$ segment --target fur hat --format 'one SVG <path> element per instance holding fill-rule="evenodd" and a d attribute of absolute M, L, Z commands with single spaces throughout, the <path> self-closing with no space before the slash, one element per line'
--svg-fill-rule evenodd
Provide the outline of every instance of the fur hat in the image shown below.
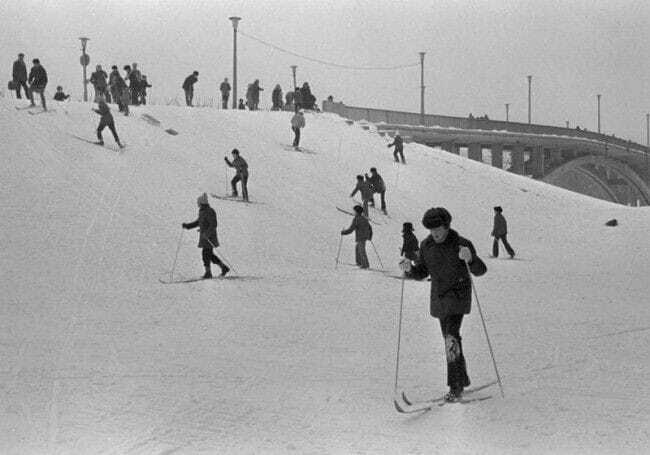
<path fill-rule="evenodd" d="M 411 222 L 404 222 L 403 225 L 402 233 L 411 232 L 415 231 L 414 230 L 414 228 Z"/>
<path fill-rule="evenodd" d="M 355 205 L 353 208 L 356 213 L 358 214 L 362 214 L 364 210 L 362 206 L 360 205 Z"/>
<path fill-rule="evenodd" d="M 197 198 L 197 204 L 202 205 L 208 205 L 208 198 L 206 193 L 205 192 Z"/>
<path fill-rule="evenodd" d="M 435 207 L 426 211 L 423 217 L 422 222 L 425 228 L 430 229 L 442 226 L 449 228 L 452 219 L 451 215 L 445 208 L 441 207 Z"/>
<path fill-rule="evenodd" d="M 500 213 L 502 212 L 502 207 L 500 206 L 496 206 L 492 209 L 497 212 Z"/>

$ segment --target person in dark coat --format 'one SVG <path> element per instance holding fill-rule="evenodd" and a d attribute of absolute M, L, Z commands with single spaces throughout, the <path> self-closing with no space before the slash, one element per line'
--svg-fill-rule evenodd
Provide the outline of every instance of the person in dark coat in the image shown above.
<path fill-rule="evenodd" d="M 97 128 L 97 136 L 99 145 L 105 145 L 102 136 L 102 132 L 105 127 L 108 127 L 112 133 L 116 143 L 121 148 L 125 147 L 121 143 L 115 128 L 114 121 L 113 117 L 108 106 L 105 101 L 104 97 L 100 95 L 98 102 L 98 109 L 94 109 L 92 110 L 101 116 L 99 124 Z"/>
<path fill-rule="evenodd" d="M 31 106 L 35 106 L 33 92 L 39 93 L 41 98 L 43 110 L 47 110 L 44 93 L 48 80 L 46 71 L 40 63 L 39 59 L 33 59 L 33 66 L 30 71 L 28 79 L 30 86 L 29 92 L 30 96 Z"/>
<path fill-rule="evenodd" d="M 219 246 L 217 235 L 217 219 L 215 210 L 209 206 L 207 194 L 204 193 L 197 198 L 197 204 L 199 208 L 198 218 L 194 222 L 188 223 L 182 223 L 182 227 L 185 229 L 199 228 L 199 238 L 198 247 L 202 249 L 202 257 L 205 270 L 204 279 L 212 278 L 211 267 L 211 262 L 221 267 L 221 276 L 225 276 L 231 270 L 214 254 L 213 249 Z"/>
<path fill-rule="evenodd" d="M 107 80 L 108 76 L 102 68 L 100 64 L 96 66 L 96 71 L 92 73 L 89 82 L 93 85 L 95 92 L 95 102 L 98 102 L 100 96 L 106 98 L 108 85 Z"/>
<path fill-rule="evenodd" d="M 146 105 L 147 89 L 152 87 L 152 85 L 148 82 L 146 74 L 141 76 L 140 85 L 140 104 L 145 105 Z"/>
<path fill-rule="evenodd" d="M 447 401 L 455 401 L 461 398 L 464 388 L 470 385 L 465 359 L 463 353 L 460 329 L 464 315 L 471 313 L 472 285 L 468 269 L 474 276 L 480 276 L 486 273 L 487 267 L 477 255 L 474 247 L 470 241 L 462 237 L 454 230 L 450 229 L 451 215 L 444 207 L 430 208 L 423 216 L 422 223 L 430 231 L 430 235 L 421 242 L 419 255 L 415 262 L 404 258 L 400 263 L 400 268 L 417 280 L 431 275 L 430 314 L 439 320 L 444 339 L 447 364 L 447 383 L 450 388 L 450 392 L 444 396 Z"/>
<path fill-rule="evenodd" d="M 232 194 L 233 198 L 238 196 L 237 187 L 237 182 L 241 181 L 242 195 L 244 201 L 249 201 L 247 186 L 248 176 L 249 176 L 247 163 L 240 155 L 238 149 L 232 149 L 233 160 L 232 162 L 226 157 L 223 158 L 228 166 L 236 169 L 236 176 L 231 180 Z"/>
<path fill-rule="evenodd" d="M 274 89 L 272 93 L 272 109 L 270 110 L 282 110 L 283 106 L 283 96 L 281 87 L 278 83 Z"/>
<path fill-rule="evenodd" d="M 515 257 L 515 252 L 508 242 L 507 237 L 507 223 L 502 213 L 502 209 L 499 205 L 494 208 L 494 222 L 493 229 L 491 234 L 494 238 L 493 243 L 493 250 L 492 248 L 493 257 L 498 257 L 499 251 L 499 240 L 501 240 L 505 248 L 511 259 Z"/>
<path fill-rule="evenodd" d="M 13 63 L 12 76 L 17 98 L 21 100 L 21 87 L 23 88 L 26 98 L 30 98 L 29 90 L 27 84 L 28 77 L 27 76 L 27 70 L 26 65 L 24 61 L 24 56 L 23 52 L 18 54 L 18 59 Z"/>
<path fill-rule="evenodd" d="M 303 109 L 313 110 L 315 103 L 316 99 L 311 92 L 309 84 L 305 82 L 300 90 L 301 96 L 301 105 Z"/>
<path fill-rule="evenodd" d="M 299 87 L 295 87 L 294 91 L 294 95 L 293 99 L 294 103 L 294 108 L 296 112 L 303 107 L 303 100 L 301 90 Z"/>
<path fill-rule="evenodd" d="M 341 235 L 347 235 L 353 232 L 355 233 L 355 240 L 356 244 L 355 249 L 355 259 L 356 263 L 360 268 L 365 269 L 369 268 L 369 263 L 365 248 L 366 241 L 371 241 L 373 233 L 372 228 L 367 218 L 363 214 L 363 207 L 356 205 L 354 207 L 355 215 L 349 228 L 341 231 Z"/>
<path fill-rule="evenodd" d="M 240 97 L 238 105 L 238 110 L 245 110 L 246 108 L 243 98 L 242 100 Z"/>
<path fill-rule="evenodd" d="M 368 206 L 373 197 L 373 192 L 371 186 L 368 182 L 364 181 L 364 176 L 360 175 L 356 175 L 357 183 L 354 189 L 350 195 L 352 199 L 356 193 L 359 192 L 361 193 L 362 203 L 364 214 L 364 216 L 368 217 Z"/>
<path fill-rule="evenodd" d="M 120 98 L 122 87 L 126 87 L 124 80 L 119 73 L 117 65 L 113 65 L 110 72 L 108 82 L 109 91 L 111 92 L 111 98 L 118 106 L 120 111 L 122 111 L 121 102 Z"/>
<path fill-rule="evenodd" d="M 228 106 L 228 102 L 229 96 L 231 89 L 231 87 L 228 81 L 228 78 L 225 78 L 223 82 L 220 85 L 220 89 L 222 100 L 222 108 L 227 110 Z"/>
<path fill-rule="evenodd" d="M 198 81 L 198 75 L 199 75 L 198 71 L 195 71 L 185 79 L 182 87 L 184 91 L 186 100 L 186 105 L 192 107 L 193 93 L 193 88 L 194 84 Z"/>
<path fill-rule="evenodd" d="M 142 76 L 140 71 L 137 66 L 137 63 L 133 62 L 131 66 L 131 70 L 128 76 L 130 83 L 131 101 L 133 105 L 139 105 L 140 96 L 142 88 Z"/>
<path fill-rule="evenodd" d="M 373 192 L 373 196 L 370 201 L 370 205 L 374 207 L 374 193 L 380 193 L 381 211 L 387 215 L 385 197 L 386 187 L 383 178 L 377 173 L 377 169 L 374 167 L 370 168 L 371 175 L 365 174 L 366 182 L 369 183 Z"/>
<path fill-rule="evenodd" d="M 258 110 L 259 106 L 259 101 L 260 91 L 261 91 L 265 90 L 259 85 L 259 79 L 256 79 L 251 86 L 251 94 L 252 106 L 250 106 L 250 110 Z"/>
<path fill-rule="evenodd" d="M 63 90 L 62 86 L 57 86 L 56 90 L 57 90 L 53 98 L 57 101 L 64 101 L 69 98 L 70 98 L 70 95 L 66 95 L 63 91 Z"/>
<path fill-rule="evenodd" d="M 403 243 L 401 250 L 401 255 L 406 258 L 412 261 L 416 261 L 419 249 L 418 239 L 414 234 L 414 229 L 412 223 L 408 222 L 405 222 L 402 229 Z"/>
<path fill-rule="evenodd" d="M 401 159 L 401 163 L 405 164 L 405 160 L 403 152 L 403 140 L 398 131 L 395 136 L 393 142 L 387 146 L 389 148 L 393 146 L 395 147 L 393 155 L 394 155 L 394 161 L 399 163 L 398 154 Z"/>
<path fill-rule="evenodd" d="M 294 91 L 288 91 L 285 95 L 285 99 L 284 110 L 287 111 L 294 111 L 294 98 L 295 94 Z"/>

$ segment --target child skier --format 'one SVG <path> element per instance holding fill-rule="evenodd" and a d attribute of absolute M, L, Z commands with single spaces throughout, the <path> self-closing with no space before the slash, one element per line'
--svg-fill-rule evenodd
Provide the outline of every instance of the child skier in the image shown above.
<path fill-rule="evenodd" d="M 495 213 L 494 220 L 493 229 L 491 234 L 494 238 L 493 243 L 493 257 L 498 257 L 499 251 L 499 240 L 501 240 L 511 259 L 515 257 L 515 253 L 507 240 L 507 223 L 502 213 L 502 209 L 499 205 L 493 208 Z"/>
<path fill-rule="evenodd" d="M 430 231 L 430 235 L 421 243 L 419 256 L 414 264 L 410 259 L 403 259 L 400 263 L 400 268 L 406 273 L 410 273 L 413 278 L 422 279 L 431 275 L 430 314 L 439 320 L 444 339 L 447 363 L 447 383 L 451 390 L 444 396 L 446 401 L 456 401 L 461 398 L 464 388 L 470 385 L 463 353 L 460 332 L 463 316 L 470 313 L 472 288 L 471 281 L 468 271 L 477 276 L 485 274 L 487 269 L 484 263 L 476 254 L 474 247 L 470 241 L 462 237 L 454 230 L 450 229 L 451 215 L 444 207 L 430 208 L 423 216 L 422 223 Z"/>
<path fill-rule="evenodd" d="M 207 194 L 205 192 L 197 198 L 197 204 L 199 208 L 198 219 L 190 223 L 182 223 L 182 227 L 185 229 L 199 228 L 199 238 L 198 247 L 202 249 L 202 257 L 205 269 L 204 279 L 212 278 L 211 267 L 211 263 L 215 263 L 221 267 L 221 276 L 225 276 L 230 270 L 213 252 L 213 248 L 219 247 L 216 230 L 217 226 L 217 219 L 215 210 L 209 206 Z"/>
<path fill-rule="evenodd" d="M 248 173 L 248 167 L 247 163 L 240 155 L 237 149 L 232 149 L 233 161 L 229 161 L 227 157 L 223 157 L 227 165 L 236 169 L 236 176 L 231 180 L 232 192 L 232 196 L 237 197 L 238 195 L 236 183 L 241 181 L 242 192 L 243 200 L 249 202 L 247 187 Z"/>
<path fill-rule="evenodd" d="M 366 269 L 370 267 L 365 248 L 365 243 L 372 240 L 372 228 L 367 218 L 363 214 L 364 209 L 359 205 L 354 206 L 355 215 L 349 228 L 341 231 L 341 235 L 348 235 L 355 231 L 355 240 L 356 244 L 355 251 L 355 256 L 356 264 L 362 269 Z"/>
<path fill-rule="evenodd" d="M 120 141 L 115 128 L 114 121 L 113 117 L 103 95 L 98 96 L 98 109 L 94 109 L 92 110 L 101 116 L 99 124 L 97 128 L 98 145 L 105 145 L 102 136 L 102 132 L 105 127 L 108 127 L 112 133 L 116 143 L 117 143 L 120 148 L 124 147 Z"/>

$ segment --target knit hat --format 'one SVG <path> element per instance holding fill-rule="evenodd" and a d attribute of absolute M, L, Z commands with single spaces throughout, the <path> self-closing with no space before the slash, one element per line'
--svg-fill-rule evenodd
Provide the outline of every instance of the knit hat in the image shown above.
<path fill-rule="evenodd" d="M 496 212 L 501 213 L 502 211 L 502 207 L 498 206 L 496 206 L 493 208 Z"/>
<path fill-rule="evenodd" d="M 413 232 L 414 229 L 412 223 L 410 222 L 404 222 L 403 225 L 402 233 L 411 232 Z"/>
<path fill-rule="evenodd" d="M 423 217 L 422 222 L 425 228 L 430 229 L 436 228 L 442 226 L 449 228 L 450 223 L 452 219 L 451 215 L 445 208 L 441 207 L 435 207 L 426 211 Z"/>
<path fill-rule="evenodd" d="M 208 205 L 208 198 L 206 193 L 204 193 L 197 198 L 197 203 L 200 205 Z"/>
<path fill-rule="evenodd" d="M 234 148 L 236 149 L 233 149 L 231 153 L 235 155 L 239 155 L 239 153 L 238 149 Z"/>
<path fill-rule="evenodd" d="M 361 205 L 355 205 L 353 208 L 356 213 L 358 214 L 362 214 L 364 209 L 363 208 Z"/>

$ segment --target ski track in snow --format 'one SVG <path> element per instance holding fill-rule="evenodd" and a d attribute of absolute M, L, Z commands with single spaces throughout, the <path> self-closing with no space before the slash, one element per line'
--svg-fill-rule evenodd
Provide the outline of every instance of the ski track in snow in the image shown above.
<path fill-rule="evenodd" d="M 330 114 L 308 115 L 302 141 L 312 153 L 290 153 L 279 144 L 290 143 L 289 113 L 228 111 L 154 106 L 134 107 L 130 117 L 115 114 L 117 132 L 130 145 L 122 155 L 72 139 L 67 133 L 86 135 L 94 133 L 98 118 L 86 104 L 70 102 L 50 115 L 31 115 L 14 109 L 12 101 L 0 98 L 0 124 L 6 134 L 0 180 L 7 183 L 1 202 L 7 213 L 0 220 L 10 273 L 0 277 L 0 354 L 7 360 L 0 371 L 0 453 L 592 453 L 640 453 L 648 444 L 649 308 L 647 236 L 650 213 L 596 200 L 416 144 L 405 144 L 406 165 L 395 164 L 386 139 Z M 507 396 L 467 406 L 445 406 L 417 416 L 397 416 L 391 404 L 401 281 L 386 277 L 396 275 L 403 221 L 413 222 L 420 242 L 426 234 L 419 221 L 427 207 L 445 205 L 453 215 L 452 226 L 471 240 L 484 259 L 491 250 L 492 205 L 503 205 L 509 228 L 509 239 L 522 261 L 487 260 L 488 274 L 475 282 Z M 196 198 L 201 192 L 228 194 L 233 173 L 222 161 L 236 147 L 250 164 L 249 194 L 264 204 L 249 205 L 209 200 L 217 212 L 220 247 L 216 249 L 245 280 L 218 280 L 165 286 L 157 278 L 170 272 L 182 223 L 196 219 Z M 416 396 L 441 395 L 445 389 L 444 349 L 437 322 L 428 315 L 429 282 L 405 281 L 400 386 Z M 388 218 L 382 216 L 367 251 L 372 268 L 380 269 L 377 252 L 387 273 L 334 266 L 341 229 L 351 221 L 334 206 L 350 209 L 355 177 L 376 166 L 387 185 Z M 461 329 L 470 376 L 476 385 L 495 377 L 476 306 Z M 195 230 L 183 234 L 174 276 L 193 277 L 203 273 Z M 180 133 L 175 137 L 139 118 L 146 112 Z M 340 263 L 354 264 L 353 241 L 342 244 Z M 620 224 L 615 228 L 604 227 L 604 221 L 616 217 Z"/>

